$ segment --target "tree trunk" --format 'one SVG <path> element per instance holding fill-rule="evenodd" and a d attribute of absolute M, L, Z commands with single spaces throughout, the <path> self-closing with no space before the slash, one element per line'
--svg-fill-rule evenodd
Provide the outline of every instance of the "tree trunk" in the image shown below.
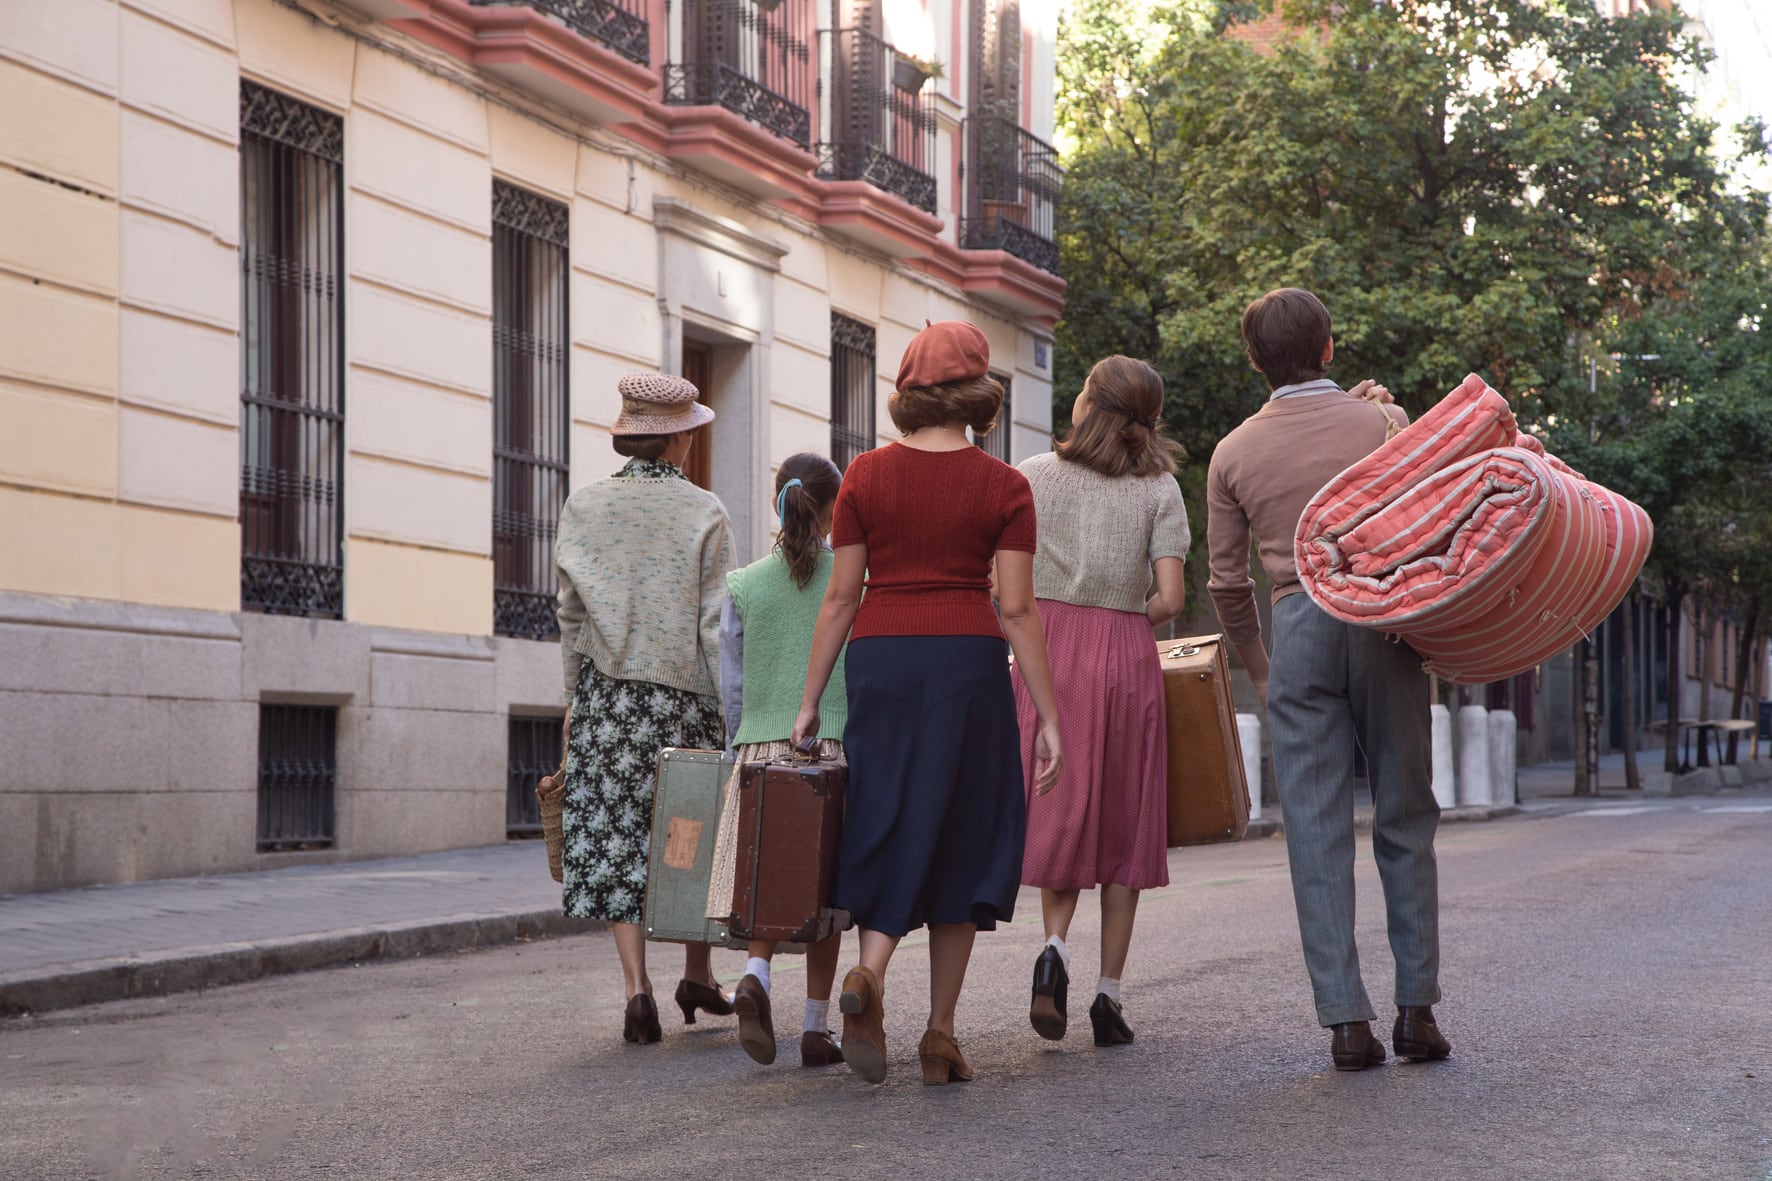
<path fill-rule="evenodd" d="M 1596 795 L 1597 786 L 1591 773 L 1589 747 L 1591 740 L 1586 714 L 1588 697 L 1587 682 L 1590 675 L 1588 653 L 1592 645 L 1589 639 L 1581 639 L 1572 649 L 1572 715 L 1575 721 L 1574 745 L 1575 751 L 1575 770 L 1573 794 L 1578 797 Z"/>
<path fill-rule="evenodd" d="M 1714 618 L 1706 597 L 1701 594 L 1694 597 L 1694 626 L 1695 660 L 1699 682 L 1698 718 L 1701 722 L 1711 720 L 1711 672 L 1709 666 Z M 1697 767 L 1710 767 L 1709 747 L 1701 730 L 1697 737 Z"/>
<path fill-rule="evenodd" d="M 1638 746 L 1640 738 L 1636 678 L 1636 613 L 1638 609 L 1638 597 L 1634 591 L 1625 598 L 1621 633 L 1622 659 L 1622 708 L 1624 715 L 1624 762 L 1627 790 L 1636 791 L 1641 790 L 1641 778 L 1638 757 Z"/>
<path fill-rule="evenodd" d="M 1679 719 L 1681 711 L 1681 686 L 1680 639 L 1685 589 L 1681 580 L 1667 579 L 1665 598 L 1667 611 L 1666 676 L 1667 713 L 1664 754 L 1664 770 L 1671 775 L 1680 772 L 1679 749 Z"/>
<path fill-rule="evenodd" d="M 1600 719 L 1599 696 L 1600 675 L 1599 658 L 1599 644 L 1591 638 L 1584 642 L 1586 665 L 1583 681 L 1584 705 L 1585 750 L 1587 765 L 1587 780 L 1591 794 L 1599 795 L 1599 723 Z"/>
<path fill-rule="evenodd" d="M 1762 609 L 1757 601 L 1749 603 L 1739 646 L 1731 705 L 1729 715 L 1731 719 L 1740 719 L 1752 665 Z M 1729 737 L 1726 760 L 1730 764 L 1737 763 L 1739 734 L 1731 732 Z"/>

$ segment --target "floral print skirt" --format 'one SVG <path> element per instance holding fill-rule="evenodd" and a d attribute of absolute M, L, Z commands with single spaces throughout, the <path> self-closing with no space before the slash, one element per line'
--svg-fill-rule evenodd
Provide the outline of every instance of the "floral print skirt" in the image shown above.
<path fill-rule="evenodd" d="M 637 924 L 642 921 L 656 767 L 659 750 L 670 747 L 715 750 L 724 748 L 724 729 L 717 698 L 657 684 L 606 677 L 589 658 L 582 665 L 574 696 L 565 767 L 563 908 L 567 916 Z"/>

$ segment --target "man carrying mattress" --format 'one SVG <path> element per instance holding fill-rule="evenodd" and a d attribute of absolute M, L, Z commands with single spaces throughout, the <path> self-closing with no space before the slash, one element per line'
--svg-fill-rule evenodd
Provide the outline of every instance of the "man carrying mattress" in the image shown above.
<path fill-rule="evenodd" d="M 1403 426 L 1408 416 L 1369 380 L 1346 392 L 1326 375 L 1333 353 L 1329 312 L 1313 294 L 1289 287 L 1269 292 L 1246 307 L 1240 325 L 1246 353 L 1273 390 L 1268 403 L 1218 443 L 1208 473 L 1210 589 L 1222 625 L 1266 704 L 1302 944 L 1320 1024 L 1332 1030 L 1331 1057 L 1337 1070 L 1359 1071 L 1386 1059 L 1385 1047 L 1370 1031 L 1375 1012 L 1362 982 L 1354 933 L 1354 744 L 1365 753 L 1374 801 L 1373 849 L 1385 896 L 1396 972 L 1394 1050 L 1401 1059 L 1441 1059 L 1451 1053 L 1430 1009 L 1439 999 L 1437 870 L 1433 844 L 1440 812 L 1431 791 L 1429 683 L 1417 653 L 1377 632 L 1334 620 L 1303 594 L 1294 562 L 1294 536 L 1304 507 L 1325 483 L 1384 443 L 1392 420 Z M 1273 650 L 1271 661 L 1263 640 L 1248 563 L 1252 531 L 1273 590 Z"/>

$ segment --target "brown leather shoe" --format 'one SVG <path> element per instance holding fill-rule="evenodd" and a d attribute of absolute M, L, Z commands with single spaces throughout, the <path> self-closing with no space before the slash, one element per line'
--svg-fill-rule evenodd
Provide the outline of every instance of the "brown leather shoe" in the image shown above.
<path fill-rule="evenodd" d="M 1440 1060 L 1449 1057 L 1451 1050 L 1450 1044 L 1438 1029 L 1431 1006 L 1400 1006 L 1393 1030 L 1393 1046 L 1398 1058 L 1413 1061 Z"/>
<path fill-rule="evenodd" d="M 807 1068 L 828 1066 L 844 1062 L 842 1049 L 833 1035 L 827 1031 L 804 1031 L 801 1040 L 801 1054 L 802 1066 Z"/>
<path fill-rule="evenodd" d="M 697 1010 L 706 1010 L 711 1016 L 730 1016 L 734 1010 L 729 998 L 713 987 L 683 977 L 675 991 L 674 998 L 683 1015 L 685 1024 L 695 1024 Z"/>
<path fill-rule="evenodd" d="M 734 994 L 732 1004 L 738 1018 L 738 1035 L 741 1046 L 754 1061 L 766 1065 L 774 1062 L 776 1055 L 776 1043 L 773 1027 L 769 993 L 755 975 L 747 973 L 739 983 Z"/>
<path fill-rule="evenodd" d="M 955 1040 L 944 1032 L 934 1029 L 927 1029 L 919 1045 L 919 1055 L 924 1085 L 945 1085 L 951 1081 L 971 1081 L 974 1075 L 973 1069 L 961 1052 Z"/>
<path fill-rule="evenodd" d="M 1387 1055 L 1384 1045 L 1372 1036 L 1369 1021 L 1362 1021 L 1333 1024 L 1331 1054 L 1335 1069 L 1339 1071 L 1359 1071 L 1382 1063 Z"/>
<path fill-rule="evenodd" d="M 631 997 L 625 1010 L 623 1036 L 626 1042 L 640 1044 L 657 1043 L 662 1037 L 656 1006 L 650 994 L 638 993 Z"/>
<path fill-rule="evenodd" d="M 874 971 L 858 965 L 845 975 L 839 1000 L 839 1007 L 844 1016 L 842 1047 L 843 1058 L 853 1072 L 867 1082 L 877 1085 L 884 1082 L 887 1068 L 886 1051 L 883 1030 L 884 1013 L 881 987 Z"/>

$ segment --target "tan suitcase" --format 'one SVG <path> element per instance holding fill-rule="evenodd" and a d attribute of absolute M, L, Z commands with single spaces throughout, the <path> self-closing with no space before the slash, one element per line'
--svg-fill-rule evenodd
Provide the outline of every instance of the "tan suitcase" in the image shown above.
<path fill-rule="evenodd" d="M 1229 668 L 1222 635 L 1213 634 L 1158 642 L 1166 699 L 1167 767 L 1167 846 L 1241 840 L 1248 828 L 1250 800 L 1229 681 Z"/>

